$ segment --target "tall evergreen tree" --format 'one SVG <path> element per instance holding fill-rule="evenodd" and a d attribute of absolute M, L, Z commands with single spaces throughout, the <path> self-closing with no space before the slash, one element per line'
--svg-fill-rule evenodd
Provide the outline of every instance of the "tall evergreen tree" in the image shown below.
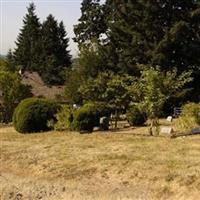
<path fill-rule="evenodd" d="M 35 13 L 35 7 L 34 3 L 31 3 L 27 9 L 28 13 L 26 15 L 23 20 L 23 25 L 22 29 L 21 29 L 16 42 L 16 46 L 17 46 L 14 52 L 14 56 L 15 64 L 21 66 L 27 70 L 35 70 L 38 66 L 38 62 L 40 55 L 40 45 L 39 45 L 41 25 L 39 21 L 39 19 Z"/>
<path fill-rule="evenodd" d="M 59 25 L 56 19 L 50 14 L 44 22 L 42 26 L 42 38 L 41 42 L 42 46 L 41 67 L 39 72 L 46 84 L 52 85 L 56 85 L 63 84 L 65 80 L 65 69 L 67 69 L 71 64 L 71 57 L 68 50 L 67 50 L 69 39 L 65 36 L 67 35 L 62 21 Z"/>
<path fill-rule="evenodd" d="M 195 68 L 194 81 L 191 86 L 195 88 L 198 94 L 200 86 L 195 84 L 196 79 L 199 75 L 200 67 L 199 57 L 200 53 L 200 38 L 199 34 L 200 14 L 199 9 L 200 7 L 197 0 L 179 0 L 175 1 L 169 0 L 170 1 L 162 0 L 143 0 L 129 1 L 107 0 L 106 4 L 111 8 L 111 16 L 108 22 L 109 38 L 110 45 L 115 47 L 115 51 L 118 59 L 118 64 L 119 68 L 132 74 L 137 74 L 138 68 L 137 70 L 138 63 L 160 65 L 162 70 L 167 71 L 173 67 L 177 68 L 179 72 Z"/>
<path fill-rule="evenodd" d="M 74 39 L 75 43 L 76 41 L 81 47 L 81 45 L 90 43 L 93 38 L 100 40 L 101 35 L 106 33 L 107 29 L 106 18 L 105 12 L 106 10 L 104 5 L 101 5 L 100 0 L 83 0 L 81 10 L 81 14 L 82 14 L 77 25 L 74 26 L 74 32 L 76 36 Z"/>
<path fill-rule="evenodd" d="M 66 49 L 69 47 L 69 38 L 67 37 L 67 33 L 65 29 L 65 27 L 63 22 L 62 20 L 59 24 L 58 31 L 59 31 L 58 35 L 59 33 L 59 39 L 60 49 L 59 53 L 60 65 L 66 66 L 70 66 L 71 64 L 71 58 L 70 51 Z"/>
<path fill-rule="evenodd" d="M 14 58 L 13 53 L 11 49 L 10 48 L 6 56 L 6 59 L 8 63 L 9 69 L 9 71 L 13 71 L 12 72 L 16 71 L 16 68 L 14 62 Z"/>
<path fill-rule="evenodd" d="M 6 59 L 10 62 L 14 61 L 13 60 L 13 54 L 11 49 L 9 49 L 7 55 L 6 54 Z"/>

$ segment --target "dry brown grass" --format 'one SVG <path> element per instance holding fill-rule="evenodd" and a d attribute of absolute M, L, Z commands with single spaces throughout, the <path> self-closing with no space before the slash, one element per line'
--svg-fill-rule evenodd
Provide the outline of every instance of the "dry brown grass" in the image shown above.
<path fill-rule="evenodd" d="M 14 199 L 28 199 L 32 200 L 43 199 L 54 200 L 69 199 L 96 199 L 100 200 L 135 199 L 198 199 L 200 195 L 200 136 L 181 137 L 175 139 L 171 139 L 167 137 L 148 137 L 146 128 L 142 127 L 137 129 L 126 129 L 122 131 L 102 133 L 98 132 L 91 134 L 87 134 L 81 135 L 77 133 L 57 132 L 24 135 L 17 133 L 12 127 L 0 128 L 1 150 L 1 163 L 0 167 L 1 195 L 1 200 Z"/>

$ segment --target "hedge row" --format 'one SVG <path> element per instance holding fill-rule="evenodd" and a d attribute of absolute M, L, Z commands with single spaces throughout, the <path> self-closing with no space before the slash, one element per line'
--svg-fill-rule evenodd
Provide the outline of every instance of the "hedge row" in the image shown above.
<path fill-rule="evenodd" d="M 54 128 L 58 130 L 65 130 L 67 129 L 82 132 L 92 132 L 94 127 L 97 126 L 102 128 L 102 130 L 107 130 L 109 125 L 109 118 L 111 111 L 105 104 L 97 103 L 88 103 L 76 110 L 72 112 L 69 106 L 61 106 L 54 102 L 46 99 L 40 98 L 28 98 L 20 103 L 16 109 L 13 116 L 13 123 L 16 130 L 21 133 L 29 133 L 36 132 L 47 131 Z M 127 118 L 130 124 L 134 126 L 143 125 L 146 120 L 144 115 L 137 107 L 133 106 L 128 109 Z M 103 117 L 101 123 L 105 123 L 100 125 L 100 118 Z"/>

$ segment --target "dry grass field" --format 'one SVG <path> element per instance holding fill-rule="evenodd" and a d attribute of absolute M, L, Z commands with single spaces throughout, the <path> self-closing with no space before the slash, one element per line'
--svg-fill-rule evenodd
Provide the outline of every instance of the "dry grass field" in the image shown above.
<path fill-rule="evenodd" d="M 1 151 L 0 176 L 1 190 L 1 200 L 13 199 L 18 200 L 36 200 L 40 199 L 53 200 L 72 200 L 76 199 L 87 200 L 128 200 L 135 199 L 146 200 L 166 199 L 197 200 L 200 196 L 200 135 L 184 137 L 179 137 L 172 139 L 168 137 L 149 137 L 146 133 L 146 128 L 126 129 L 122 131 L 101 133 L 102 132 L 96 132 L 92 134 L 84 134 L 61 132 L 52 132 L 36 134 L 23 135 L 18 133 L 11 127 L 5 127 L 0 129 Z"/>

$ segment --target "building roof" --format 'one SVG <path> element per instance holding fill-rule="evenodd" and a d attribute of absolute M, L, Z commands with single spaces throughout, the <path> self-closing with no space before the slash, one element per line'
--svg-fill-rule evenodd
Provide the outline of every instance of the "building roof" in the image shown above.
<path fill-rule="evenodd" d="M 32 94 L 37 97 L 45 97 L 50 99 L 54 99 L 58 96 L 63 94 L 64 92 L 64 86 L 52 86 L 50 87 L 45 85 L 39 74 L 36 72 L 31 72 L 25 71 L 22 75 L 22 83 L 28 85 L 30 85 L 32 88 Z"/>

